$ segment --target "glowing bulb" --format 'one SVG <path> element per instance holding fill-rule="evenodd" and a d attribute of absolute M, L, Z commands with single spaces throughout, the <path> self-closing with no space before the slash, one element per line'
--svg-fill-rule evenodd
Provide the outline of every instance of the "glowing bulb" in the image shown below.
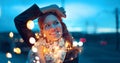
<path fill-rule="evenodd" d="M 74 41 L 73 44 L 73 46 L 77 46 L 78 45 L 77 41 Z"/>
<path fill-rule="evenodd" d="M 33 52 L 37 52 L 38 51 L 36 47 L 33 46 L 32 49 Z"/>
<path fill-rule="evenodd" d="M 69 45 L 69 42 L 66 42 L 65 45 L 65 47 L 69 47 L 70 43 Z"/>
<path fill-rule="evenodd" d="M 34 28 L 34 22 L 31 20 L 30 19 L 27 23 L 27 28 L 31 30 Z"/>
<path fill-rule="evenodd" d="M 9 35 L 10 38 L 13 38 L 14 35 L 13 32 L 10 32 Z"/>
<path fill-rule="evenodd" d="M 78 44 L 79 46 L 83 46 L 83 42 L 80 41 Z"/>
<path fill-rule="evenodd" d="M 33 44 L 36 42 L 36 41 L 34 37 L 30 37 L 29 40 L 30 43 Z"/>
<path fill-rule="evenodd" d="M 56 46 L 55 49 L 56 50 L 58 50 L 60 48 Z"/>
<path fill-rule="evenodd" d="M 8 52 L 7 54 L 6 52 L 6 57 L 8 58 L 12 58 L 12 54 Z"/>
<path fill-rule="evenodd" d="M 83 42 L 79 41 L 81 42 L 74 41 L 73 44 L 73 46 L 83 46 Z"/>
<path fill-rule="evenodd" d="M 35 33 L 36 38 L 39 38 L 39 33 Z"/>
<path fill-rule="evenodd" d="M 21 54 L 21 49 L 19 48 L 14 48 L 13 51 L 17 54 Z"/>
<path fill-rule="evenodd" d="M 39 57 L 37 56 L 34 58 L 37 60 L 39 60 Z"/>
<path fill-rule="evenodd" d="M 70 60 L 73 60 L 75 58 L 71 57 Z"/>
<path fill-rule="evenodd" d="M 8 60 L 8 63 L 10 63 L 12 62 Z"/>
<path fill-rule="evenodd" d="M 38 61 L 36 61 L 36 63 L 41 63 Z"/>

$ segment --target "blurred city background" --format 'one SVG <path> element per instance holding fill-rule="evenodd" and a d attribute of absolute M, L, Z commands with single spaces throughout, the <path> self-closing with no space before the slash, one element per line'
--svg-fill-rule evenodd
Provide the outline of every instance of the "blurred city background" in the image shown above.
<path fill-rule="evenodd" d="M 41 8 L 41 7 L 48 6 L 52 4 L 56 4 L 61 7 L 64 7 L 66 11 L 67 18 L 63 18 L 63 20 L 67 26 L 69 31 L 75 40 L 75 41 L 79 42 L 83 42 L 82 43 L 80 46 L 84 47 L 80 55 L 79 53 L 79 63 L 119 63 L 120 61 L 120 15 L 120 0 L 13 0 L 11 1 L 6 0 L 0 1 L 0 63 L 25 63 L 26 61 L 28 52 L 30 49 L 26 44 L 19 34 L 15 27 L 14 20 L 15 17 L 25 10 L 31 6 L 35 3 Z M 32 31 L 35 32 L 36 36 L 39 31 L 38 23 L 37 22 L 37 18 L 32 24 Z"/>

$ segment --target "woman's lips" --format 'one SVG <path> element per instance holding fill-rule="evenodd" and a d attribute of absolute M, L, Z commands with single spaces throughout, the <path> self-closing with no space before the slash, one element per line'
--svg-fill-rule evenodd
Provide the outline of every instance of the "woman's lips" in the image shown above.
<path fill-rule="evenodd" d="M 54 32 L 50 33 L 50 35 L 56 35 L 60 33 L 58 32 Z"/>

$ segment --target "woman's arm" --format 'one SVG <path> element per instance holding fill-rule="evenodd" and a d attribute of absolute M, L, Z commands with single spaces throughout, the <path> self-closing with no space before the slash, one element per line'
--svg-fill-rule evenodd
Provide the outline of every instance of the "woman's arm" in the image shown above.
<path fill-rule="evenodd" d="M 28 42 L 26 43 L 30 46 L 32 46 L 32 44 L 30 44 L 29 39 L 31 37 L 33 37 L 37 40 L 35 37 L 35 35 L 32 31 L 28 29 L 26 25 L 29 20 L 33 20 L 42 15 L 44 14 L 40 11 L 40 10 L 38 6 L 35 4 L 29 8 L 22 13 L 16 17 L 15 18 L 14 20 L 15 24 L 16 27 L 21 36 L 24 40 L 26 42 Z"/>

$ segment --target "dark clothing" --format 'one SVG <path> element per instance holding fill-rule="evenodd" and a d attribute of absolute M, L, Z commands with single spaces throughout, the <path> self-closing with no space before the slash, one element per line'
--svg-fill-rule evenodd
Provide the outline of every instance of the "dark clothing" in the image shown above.
<path fill-rule="evenodd" d="M 22 13 L 16 17 L 15 16 L 15 20 L 14 18 L 15 25 L 19 33 L 24 40 L 28 45 L 29 46 L 30 46 L 31 48 L 32 44 L 30 44 L 29 39 L 30 37 L 34 37 L 36 41 L 38 40 L 35 36 L 35 35 L 32 31 L 28 29 L 26 25 L 29 20 L 33 20 L 43 15 L 43 14 L 40 10 L 38 6 L 35 4 L 34 5 L 30 7 L 30 8 L 26 10 Z M 78 63 L 78 60 L 74 60 L 71 62 L 63 62 L 65 63 Z M 76 61 L 77 62 L 75 62 L 75 61 Z"/>
<path fill-rule="evenodd" d="M 26 25 L 27 23 L 27 21 L 36 19 L 37 18 L 42 15 L 44 14 L 40 11 L 40 10 L 38 6 L 35 4 L 33 6 L 26 10 L 22 13 L 19 15 L 14 19 L 15 25 L 20 35 L 21 35 L 25 42 L 27 42 L 28 46 L 30 46 L 31 48 L 32 44 L 30 44 L 29 39 L 31 37 L 33 37 L 37 40 L 34 33 L 30 30 L 28 29 Z"/>

